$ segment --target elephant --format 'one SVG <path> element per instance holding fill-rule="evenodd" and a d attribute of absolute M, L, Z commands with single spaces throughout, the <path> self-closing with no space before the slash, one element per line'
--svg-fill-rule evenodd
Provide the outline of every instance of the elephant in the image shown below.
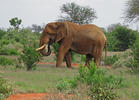
<path fill-rule="evenodd" d="M 58 43 L 59 43 L 59 47 L 58 52 L 56 63 L 56 67 L 60 67 L 62 64 L 64 57 L 68 68 L 71 68 L 71 51 L 73 51 L 77 53 L 86 55 L 86 58 L 85 65 L 88 65 L 92 58 L 94 58 L 94 62 L 96 63 L 97 67 L 99 67 L 100 60 L 104 46 L 105 48 L 105 55 L 106 57 L 107 49 L 106 51 L 107 45 L 107 40 L 105 35 L 101 29 L 97 26 L 93 24 L 89 24 L 81 25 L 66 21 L 62 21 L 64 22 L 54 22 L 48 23 L 45 27 L 43 31 L 40 39 L 40 43 L 39 48 L 36 49 L 36 51 L 38 51 L 44 56 L 48 56 L 51 54 L 50 45 L 55 42 Z M 48 46 L 48 50 L 46 53 L 45 47 Z"/>

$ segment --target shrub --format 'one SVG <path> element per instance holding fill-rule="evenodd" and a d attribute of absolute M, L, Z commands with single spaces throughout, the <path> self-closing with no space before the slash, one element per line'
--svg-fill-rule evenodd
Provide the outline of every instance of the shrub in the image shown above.
<path fill-rule="evenodd" d="M 111 56 L 107 56 L 107 58 L 105 60 L 105 65 L 112 65 L 117 61 L 119 60 L 117 59 L 121 58 L 119 56 L 115 54 L 116 55 Z"/>
<path fill-rule="evenodd" d="M 4 47 L 0 49 L 0 55 L 9 55 L 9 49 L 8 49 Z"/>
<path fill-rule="evenodd" d="M 108 51 L 117 51 L 116 46 L 118 41 L 117 40 L 115 37 L 114 33 L 107 33 L 106 35 L 107 39 L 107 43 Z"/>
<path fill-rule="evenodd" d="M 52 44 L 53 50 L 52 48 L 53 51 L 56 55 L 57 57 L 57 53 L 59 48 L 59 44 L 58 43 L 54 43 Z"/>
<path fill-rule="evenodd" d="M 13 60 L 7 58 L 3 56 L 1 56 L 0 59 L 0 65 L 4 66 L 9 65 L 13 65 Z"/>
<path fill-rule="evenodd" d="M 86 60 L 86 56 L 85 55 L 81 55 L 81 62 L 85 62 Z"/>
<path fill-rule="evenodd" d="M 15 49 L 10 49 L 9 51 L 9 55 L 18 55 L 19 54 L 17 50 Z"/>
<path fill-rule="evenodd" d="M 129 67 L 131 65 L 129 64 L 131 57 L 132 59 L 131 51 L 132 50 L 128 49 L 122 53 L 119 57 L 119 58 L 112 66 L 113 68 L 124 67 Z"/>
<path fill-rule="evenodd" d="M 77 82 L 74 80 L 69 80 L 63 79 L 61 80 L 60 80 L 56 87 L 57 87 L 58 90 L 63 91 L 69 89 L 67 90 L 71 90 L 77 86 Z"/>
<path fill-rule="evenodd" d="M 130 59 L 130 63 L 131 69 L 135 72 L 139 72 L 139 34 L 138 37 L 136 41 L 132 47 L 131 46 L 132 53 L 130 54 L 134 57 Z"/>
<path fill-rule="evenodd" d="M 15 30 L 17 29 L 8 29 L 7 34 L 3 36 L 4 41 L 5 40 L 17 42 L 23 45 L 27 45 L 26 46 L 28 45 L 34 47 L 34 45 L 37 46 L 39 45 L 37 45 L 39 41 L 38 42 L 39 36 L 40 35 L 37 35 L 29 30 L 27 29 Z"/>
<path fill-rule="evenodd" d="M 4 45 L 7 45 L 12 42 L 11 40 L 1 39 L 0 42 L 2 48 Z"/>
<path fill-rule="evenodd" d="M 16 49 L 6 48 L 8 47 L 4 47 L 0 49 L 0 55 L 18 55 L 19 54 L 17 50 Z"/>
<path fill-rule="evenodd" d="M 115 92 L 114 91 L 113 87 L 111 87 L 108 85 L 109 86 L 105 85 L 105 86 L 94 85 L 90 90 L 89 95 L 91 96 L 92 100 L 116 100 L 114 99 L 118 97 L 117 96 Z"/>
<path fill-rule="evenodd" d="M 12 85 L 9 81 L 5 79 L 0 76 L 0 100 L 2 100 L 7 97 L 11 94 L 13 90 L 12 89 Z"/>
<path fill-rule="evenodd" d="M 89 94 L 93 100 L 95 99 L 98 100 L 114 100 L 117 96 L 114 90 L 117 88 L 118 88 L 119 85 L 121 85 L 123 79 L 121 78 L 115 77 L 112 75 L 106 76 L 104 71 L 101 69 L 97 69 L 94 63 L 91 63 L 89 67 L 89 68 L 81 66 L 79 70 L 80 75 L 79 75 L 78 79 L 82 82 L 85 82 L 91 86 Z"/>
<path fill-rule="evenodd" d="M 133 31 L 133 30 L 128 28 L 125 26 L 123 26 L 119 25 L 115 27 L 112 31 L 107 34 L 108 44 L 108 50 L 117 51 L 123 51 L 127 49 L 129 49 L 130 46 L 134 44 L 136 39 L 136 35 L 138 32 L 137 31 Z"/>
<path fill-rule="evenodd" d="M 79 75 L 75 77 L 73 81 L 71 82 L 77 85 L 73 85 L 74 87 L 74 88 L 78 86 L 78 84 L 87 84 L 90 88 L 88 95 L 93 99 L 91 100 L 115 100 L 113 99 L 117 98 L 117 93 L 116 95 L 115 90 L 117 87 L 118 89 L 120 85 L 122 85 L 123 78 L 122 77 L 118 78 L 120 77 L 116 77 L 113 75 L 106 75 L 104 71 L 101 69 L 97 69 L 96 65 L 92 62 L 91 62 L 89 67 L 85 67 L 81 65 L 80 64 L 79 71 Z M 61 82 L 59 86 L 62 86 L 59 88 L 58 89 L 62 90 L 64 87 L 64 89 L 68 89 L 69 84 L 72 84 L 67 81 L 63 82 Z"/>
<path fill-rule="evenodd" d="M 6 33 L 6 31 L 0 29 L 0 39 L 2 39 L 2 38 Z"/>
<path fill-rule="evenodd" d="M 19 58 L 18 58 L 20 63 L 22 63 L 23 62 L 26 67 L 28 71 L 31 70 L 32 70 L 36 69 L 36 65 L 35 62 L 39 61 L 39 55 L 35 50 L 35 48 L 29 47 L 24 47 L 23 52 L 22 50 L 22 55 L 21 53 Z"/>

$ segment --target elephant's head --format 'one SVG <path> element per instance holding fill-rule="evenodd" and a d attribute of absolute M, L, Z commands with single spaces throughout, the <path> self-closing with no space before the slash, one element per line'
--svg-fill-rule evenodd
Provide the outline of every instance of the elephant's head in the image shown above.
<path fill-rule="evenodd" d="M 36 51 L 40 51 L 41 54 L 45 56 L 49 56 L 51 54 L 50 45 L 54 42 L 58 42 L 64 38 L 66 36 L 67 32 L 67 23 L 65 22 L 53 22 L 55 23 L 51 23 L 47 24 L 43 31 L 42 35 L 40 39 L 40 46 L 37 50 L 36 48 Z M 45 51 L 45 48 L 48 44 L 48 52 Z"/>

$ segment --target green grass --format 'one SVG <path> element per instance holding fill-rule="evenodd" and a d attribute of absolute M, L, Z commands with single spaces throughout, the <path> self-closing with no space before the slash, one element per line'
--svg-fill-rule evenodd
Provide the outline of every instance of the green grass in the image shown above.
<path fill-rule="evenodd" d="M 11 70 L 5 71 L 3 72 L 3 76 L 13 81 L 14 82 L 14 86 L 19 90 L 16 91 L 29 92 L 44 92 L 51 91 L 51 90 L 56 88 L 56 85 L 59 80 L 63 78 L 68 78 L 68 79 L 73 77 L 76 73 L 77 75 L 77 69 L 58 68 L 52 67 L 39 67 L 37 70 L 33 71 L 26 71 L 22 70 L 16 71 L 9 71 Z"/>
<path fill-rule="evenodd" d="M 8 66 L 11 68 L 6 67 L 6 69 L 1 69 L 0 72 L 2 72 L 3 77 L 7 78 L 13 82 L 14 82 L 15 92 L 57 92 L 56 87 L 60 79 L 71 79 L 78 74 L 78 69 L 69 69 L 65 67 L 60 68 L 56 68 L 54 63 L 54 65 L 39 65 L 39 67 L 37 67 L 37 70 L 31 71 L 27 71 L 22 69 L 20 70 L 13 70 L 15 69 L 10 67 L 12 66 Z M 118 90 L 117 89 L 118 95 L 122 98 L 118 100 L 139 100 L 139 74 L 135 74 L 131 73 L 127 67 L 119 67 L 115 69 L 110 69 L 104 68 L 107 72 L 107 74 L 113 74 L 117 76 L 121 76 L 121 74 L 124 79 L 123 84 Z M 42 62 L 51 62 L 54 60 L 52 59 L 43 59 L 44 61 Z M 84 90 L 79 90 L 82 91 Z"/>
<path fill-rule="evenodd" d="M 120 87 L 117 91 L 118 95 L 122 98 L 119 100 L 139 100 L 139 74 L 134 74 L 130 72 L 127 68 L 128 67 L 122 67 L 124 68 L 110 69 L 108 70 L 108 74 L 111 74 L 112 73 L 116 75 L 117 76 L 122 76 L 124 79 L 123 84 L 124 85 Z"/>

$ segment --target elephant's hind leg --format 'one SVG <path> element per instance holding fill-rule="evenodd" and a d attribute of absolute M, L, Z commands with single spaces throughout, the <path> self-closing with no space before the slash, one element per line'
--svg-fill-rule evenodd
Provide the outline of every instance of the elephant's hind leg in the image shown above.
<path fill-rule="evenodd" d="M 88 55 L 87 53 L 86 58 L 85 66 L 89 66 L 90 60 L 92 60 L 93 56 L 89 54 Z"/>
<path fill-rule="evenodd" d="M 100 63 L 100 59 L 101 57 L 103 48 L 102 47 L 98 45 L 98 46 L 95 47 L 93 51 L 94 62 L 95 62 L 98 68 L 99 68 Z"/>
<path fill-rule="evenodd" d="M 68 68 L 71 68 L 71 53 L 72 52 L 68 51 L 65 56 L 65 58 L 66 64 Z"/>

